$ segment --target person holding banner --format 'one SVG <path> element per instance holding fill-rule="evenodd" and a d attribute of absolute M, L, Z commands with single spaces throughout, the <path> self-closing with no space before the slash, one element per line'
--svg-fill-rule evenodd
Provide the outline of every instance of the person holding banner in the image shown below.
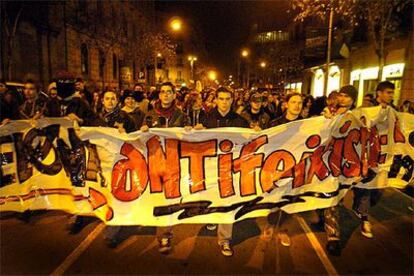
<path fill-rule="evenodd" d="M 248 108 L 242 112 L 241 116 L 246 119 L 249 123 L 251 128 L 259 127 L 261 129 L 266 129 L 270 120 L 270 118 L 269 114 L 265 111 L 262 105 L 264 100 L 264 95 L 263 97 L 260 93 L 256 92 L 251 95 L 249 101 L 250 103 Z"/>
<path fill-rule="evenodd" d="M 380 199 L 382 195 L 382 190 L 376 189 L 369 189 L 353 188 L 354 196 L 354 202 L 352 208 L 355 214 L 361 221 L 361 233 L 364 237 L 369 238 L 373 238 L 372 227 L 368 216 L 370 207 L 376 205 Z M 394 96 L 395 85 L 389 81 L 383 81 L 378 84 L 376 88 L 376 99 L 374 102 L 374 106 L 381 106 L 384 108 L 390 106 L 395 109 L 395 107 L 392 103 Z"/>
<path fill-rule="evenodd" d="M 204 122 L 200 125 L 196 125 L 195 129 L 201 129 L 204 127 L 208 128 L 229 127 L 236 127 L 249 128 L 249 122 L 231 109 L 233 100 L 233 93 L 228 89 L 224 87 L 219 87 L 216 91 L 217 103 L 217 107 L 212 110 L 208 113 Z M 231 243 L 233 228 L 233 224 L 219 224 L 217 231 L 218 239 L 218 243 L 221 249 L 221 253 L 225 256 L 231 256 L 235 253 L 232 248 Z M 213 230 L 216 228 L 212 225 L 208 225 L 208 230 Z"/>
<path fill-rule="evenodd" d="M 138 114 L 142 114 L 140 121 L 136 122 L 140 125 L 135 125 L 128 113 L 120 109 L 119 105 L 118 96 L 115 92 L 111 91 L 105 91 L 102 95 L 102 101 L 103 107 L 101 112 L 99 113 L 98 118 L 95 123 L 96 126 L 113 127 L 118 129 L 120 133 L 129 132 L 136 130 L 141 126 L 144 116 L 140 110 L 138 110 Z M 122 226 L 107 226 L 105 233 L 105 238 L 108 248 L 115 248 L 119 243 L 119 234 Z M 132 97 L 132 91 L 126 90 L 124 93 L 124 103 L 128 98 Z"/>
<path fill-rule="evenodd" d="M 323 217 L 319 211 L 320 218 L 320 222 L 317 224 L 324 224 L 325 231 L 327 235 L 327 239 L 328 241 L 326 247 L 328 253 L 334 256 L 340 256 L 342 249 L 340 243 L 339 210 L 337 206 L 333 206 L 323 210 Z M 354 86 L 350 85 L 347 85 L 342 87 L 337 95 L 337 107 L 329 106 L 324 109 L 323 114 L 325 118 L 329 119 L 336 115 L 344 114 L 355 107 L 355 103 L 357 98 L 358 92 Z"/>
<path fill-rule="evenodd" d="M 141 126 L 141 131 L 145 132 L 149 130 L 150 127 L 159 127 L 163 128 L 172 127 L 188 127 L 189 121 L 188 117 L 176 105 L 176 93 L 175 88 L 171 82 L 165 82 L 160 86 L 159 99 L 154 103 L 154 108 L 147 113 L 142 128 Z M 157 231 L 162 234 L 158 234 L 159 248 L 159 253 L 167 254 L 172 250 L 171 240 L 173 236 L 173 226 L 168 226 L 166 227 L 159 227 Z"/>
<path fill-rule="evenodd" d="M 270 127 L 273 127 L 285 124 L 291 122 L 304 119 L 301 116 L 303 105 L 303 101 L 302 97 L 300 93 L 289 93 L 286 98 L 286 110 L 284 114 L 278 118 L 272 120 L 269 124 Z M 279 227 L 282 225 L 283 219 L 286 215 L 284 211 L 280 210 L 268 215 L 268 220 L 264 230 L 264 238 L 272 236 L 274 227 L 278 228 L 278 237 L 280 241 L 283 246 L 288 247 L 291 245 L 291 241 L 286 229 L 279 231 Z"/>

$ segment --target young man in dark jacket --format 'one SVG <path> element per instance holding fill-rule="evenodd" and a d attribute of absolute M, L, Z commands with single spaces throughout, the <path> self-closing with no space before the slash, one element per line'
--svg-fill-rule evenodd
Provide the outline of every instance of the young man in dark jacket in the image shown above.
<path fill-rule="evenodd" d="M 380 199 L 382 195 L 382 190 L 378 189 L 363 189 L 355 187 L 353 190 L 354 194 L 354 201 L 352 209 L 357 216 L 361 221 L 361 225 L 360 229 L 363 236 L 367 238 L 373 238 L 372 226 L 369 220 L 369 216 L 368 216 L 370 207 L 376 205 Z M 376 88 L 376 98 L 374 102 L 374 106 L 381 106 L 385 108 L 389 106 L 395 109 L 395 107 L 393 104 L 395 85 L 389 81 L 383 81 L 378 84 Z"/>
<path fill-rule="evenodd" d="M 249 122 L 231 109 L 233 100 L 233 93 L 228 89 L 224 87 L 219 87 L 216 92 L 217 102 L 217 107 L 210 111 L 207 115 L 202 125 L 207 128 L 230 127 L 234 127 L 249 128 Z M 218 241 L 221 249 L 221 253 L 225 256 L 232 256 L 234 252 L 230 244 L 232 237 L 233 228 L 233 224 L 219 224 L 217 229 Z M 207 226 L 210 231 L 214 229 L 211 224 Z M 198 125 L 197 128 L 201 128 Z"/>
<path fill-rule="evenodd" d="M 272 127 L 299 120 L 303 119 L 300 114 L 301 114 L 303 105 L 303 102 L 301 94 L 297 93 L 291 93 L 286 96 L 286 103 L 287 107 L 286 111 L 283 115 L 278 118 L 275 119 L 270 122 L 270 127 Z"/>
<path fill-rule="evenodd" d="M 175 104 L 176 94 L 175 88 L 171 82 L 167 82 L 162 84 L 160 88 L 159 99 L 155 104 L 153 109 L 147 113 L 144 121 L 144 125 L 140 128 L 142 132 L 148 131 L 150 127 L 166 128 L 171 127 L 188 127 L 189 121 L 185 113 L 182 112 Z M 158 232 L 161 232 L 158 238 L 159 242 L 159 253 L 167 254 L 172 250 L 171 242 L 172 236 L 173 238 L 172 226 L 167 226 L 165 227 L 158 227 Z"/>
<path fill-rule="evenodd" d="M 260 93 L 256 92 L 251 95 L 249 100 L 250 104 L 242 113 L 241 116 L 247 120 L 252 128 L 257 127 L 261 129 L 265 129 L 268 127 L 270 119 L 270 115 L 266 112 L 262 106 L 264 99 L 264 98 Z"/>
<path fill-rule="evenodd" d="M 175 105 L 176 95 L 175 88 L 172 83 L 166 82 L 161 85 L 159 95 L 159 100 L 155 103 L 154 108 L 147 113 L 144 122 L 148 127 L 185 127 L 188 123 L 188 117 Z"/>

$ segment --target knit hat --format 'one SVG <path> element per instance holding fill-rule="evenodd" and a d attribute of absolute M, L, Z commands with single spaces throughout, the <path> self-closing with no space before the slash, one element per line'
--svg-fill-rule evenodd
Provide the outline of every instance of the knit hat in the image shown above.
<path fill-rule="evenodd" d="M 138 102 L 139 100 L 140 102 L 140 99 L 138 93 L 139 93 L 141 92 L 137 92 L 129 90 L 125 90 L 122 96 L 121 101 L 124 102 L 127 97 L 131 97 L 135 99 L 134 100 Z"/>
<path fill-rule="evenodd" d="M 355 103 L 358 95 L 358 92 L 356 88 L 354 86 L 350 85 L 345 85 L 347 86 L 343 86 L 339 91 L 339 93 L 342 93 L 347 95 L 352 98 Z"/>

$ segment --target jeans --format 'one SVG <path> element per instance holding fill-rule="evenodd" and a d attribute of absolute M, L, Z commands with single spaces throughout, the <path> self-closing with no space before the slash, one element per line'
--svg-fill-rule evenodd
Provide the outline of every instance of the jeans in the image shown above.
<path fill-rule="evenodd" d="M 232 239 L 233 225 L 234 224 L 218 224 L 217 234 L 218 238 L 218 244 L 221 245 L 226 243 L 230 243 L 231 239 Z"/>

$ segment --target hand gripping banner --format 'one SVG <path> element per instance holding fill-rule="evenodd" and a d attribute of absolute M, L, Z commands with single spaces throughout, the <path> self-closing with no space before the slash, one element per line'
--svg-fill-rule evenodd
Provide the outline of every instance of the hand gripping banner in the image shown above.
<path fill-rule="evenodd" d="M 230 223 L 247 218 L 264 216 L 279 208 L 291 213 L 329 207 L 337 204 L 351 187 L 356 185 L 361 188 L 381 188 L 389 186 L 402 187 L 413 180 L 414 160 L 414 115 L 396 112 L 390 108 L 384 109 L 378 107 L 355 110 L 329 120 L 322 117 L 317 117 L 291 123 L 258 132 L 250 129 L 226 128 L 187 131 L 181 128 L 153 129 L 145 133 L 139 132 L 120 134 L 117 129 L 98 127 L 83 127 L 75 130 L 68 120 L 47 118 L 36 121 L 36 125 L 29 121 L 15 121 L 0 127 L 1 164 L 0 211 L 17 211 L 45 209 L 56 209 L 75 214 L 95 216 L 110 225 L 141 225 L 162 226 L 183 223 Z"/>

